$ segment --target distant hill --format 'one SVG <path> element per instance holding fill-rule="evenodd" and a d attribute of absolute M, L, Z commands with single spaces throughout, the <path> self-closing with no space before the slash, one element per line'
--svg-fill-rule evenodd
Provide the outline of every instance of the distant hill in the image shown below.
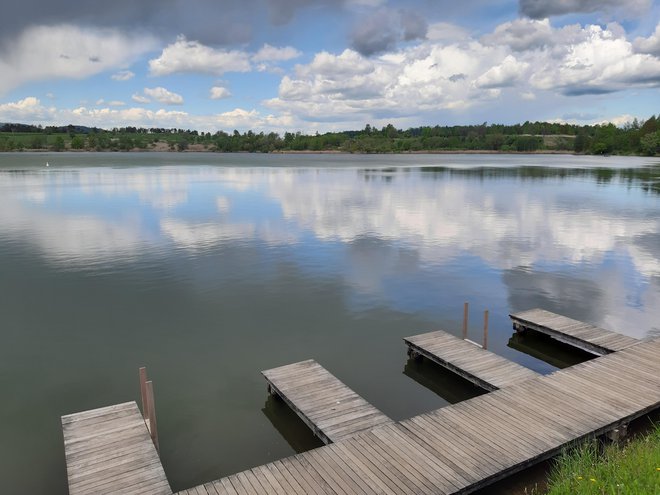
<path fill-rule="evenodd" d="M 19 123 L 0 123 L 0 132 L 38 133 L 48 132 L 51 133 L 65 133 L 88 134 L 91 132 L 97 132 L 102 129 L 78 125 L 56 126 L 47 126 L 45 127 Z"/>

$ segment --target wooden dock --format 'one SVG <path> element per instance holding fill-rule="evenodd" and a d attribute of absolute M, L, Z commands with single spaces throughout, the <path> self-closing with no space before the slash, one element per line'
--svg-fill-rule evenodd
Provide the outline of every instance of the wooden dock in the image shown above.
<path fill-rule="evenodd" d="M 63 429 L 69 491 L 70 495 L 85 494 L 172 494 L 171 490 L 145 422 L 135 402 L 125 403 L 79 413 L 62 416 L 61 420 Z"/>
<path fill-rule="evenodd" d="M 397 423 L 388 423 L 325 446 L 180 492 L 185 495 L 256 494 L 314 494 L 431 493 L 440 494 L 469 493 L 558 453 L 562 447 L 587 438 L 605 433 L 660 407 L 660 339 L 638 342 L 624 349 L 548 375 L 517 382 L 490 393 Z M 324 388 L 315 393 L 323 401 Z"/>
<path fill-rule="evenodd" d="M 638 339 L 607 330 L 602 328 L 541 309 L 533 309 L 509 315 L 513 322 L 514 329 L 518 331 L 530 329 L 550 336 L 557 340 L 599 356 L 624 349 L 638 342 Z"/>
<path fill-rule="evenodd" d="M 493 391 L 519 382 L 538 377 L 538 373 L 482 348 L 469 341 L 461 339 L 443 331 L 436 331 L 404 338 L 411 356 L 422 356 L 443 367 L 457 374 L 463 378 L 488 391 Z"/>
<path fill-rule="evenodd" d="M 261 372 L 268 382 L 269 390 L 284 400 L 324 443 L 337 442 L 363 431 L 392 422 L 392 420 L 370 404 L 313 360 L 308 360 L 268 370 Z"/>

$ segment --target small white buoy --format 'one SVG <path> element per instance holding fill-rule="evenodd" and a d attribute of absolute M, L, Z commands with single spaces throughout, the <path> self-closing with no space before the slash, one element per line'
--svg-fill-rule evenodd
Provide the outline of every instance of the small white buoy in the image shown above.
<path fill-rule="evenodd" d="M 46 167 L 49 167 L 49 163 L 47 161 L 46 163 Z"/>

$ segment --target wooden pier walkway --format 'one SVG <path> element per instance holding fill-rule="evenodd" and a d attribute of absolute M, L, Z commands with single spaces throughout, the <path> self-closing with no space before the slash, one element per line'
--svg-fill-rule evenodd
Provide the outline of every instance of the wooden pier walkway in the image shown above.
<path fill-rule="evenodd" d="M 185 495 L 256 494 L 314 494 L 431 493 L 440 494 L 469 493 L 556 454 L 568 444 L 610 431 L 629 421 L 660 407 L 660 339 L 639 342 L 625 349 L 548 375 L 514 383 L 490 393 L 397 423 L 388 423 L 325 446 L 180 492 Z M 319 388 L 317 394 L 321 399 L 325 388 Z"/>
<path fill-rule="evenodd" d="M 352 436 L 361 431 L 371 429 L 393 421 L 370 404 L 312 359 L 300 362 L 268 370 L 262 372 L 268 383 L 270 391 L 284 400 L 324 443 L 336 442 Z"/>
<path fill-rule="evenodd" d="M 526 380 L 540 376 L 536 372 L 482 348 L 469 341 L 462 339 L 443 331 L 436 331 L 405 338 L 403 338 L 409 349 L 409 355 L 420 355 L 449 370 L 489 392 Z"/>
<path fill-rule="evenodd" d="M 599 327 L 541 309 L 533 309 L 509 315 L 513 322 L 514 328 L 519 331 L 529 329 L 546 334 L 557 340 L 599 356 L 624 349 L 638 342 L 638 339 L 603 329 Z"/>
<path fill-rule="evenodd" d="M 125 403 L 79 413 L 62 416 L 61 420 L 63 429 L 69 491 L 70 495 L 85 494 L 172 494 L 171 490 L 145 422 L 135 402 Z"/>

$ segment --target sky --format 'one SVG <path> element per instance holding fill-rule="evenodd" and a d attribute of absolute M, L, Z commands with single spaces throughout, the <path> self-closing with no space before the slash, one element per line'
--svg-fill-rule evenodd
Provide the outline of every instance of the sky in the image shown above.
<path fill-rule="evenodd" d="M 326 132 L 392 124 L 401 129 L 415 126 L 554 121 L 584 124 L 612 122 L 618 125 L 660 113 L 660 0 L 642 0 L 114 0 L 25 0 L 4 5 L 0 26 L 0 121 L 52 125 L 85 125 L 106 128 L 132 126 L 195 129 L 202 131 Z"/>

